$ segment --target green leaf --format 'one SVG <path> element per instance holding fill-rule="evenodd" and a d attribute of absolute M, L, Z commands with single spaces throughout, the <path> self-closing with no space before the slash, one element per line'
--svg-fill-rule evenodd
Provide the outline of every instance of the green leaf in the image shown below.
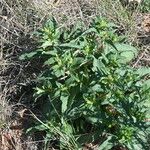
<path fill-rule="evenodd" d="M 66 133 L 69 137 L 73 132 L 72 126 L 66 122 L 64 121 L 63 120 L 62 132 Z"/>
<path fill-rule="evenodd" d="M 41 48 L 45 49 L 46 48 L 50 46 L 53 46 L 54 43 L 51 41 L 45 41 L 41 46 Z"/>
<path fill-rule="evenodd" d="M 112 40 L 108 39 L 104 41 L 106 41 L 106 43 L 107 43 L 113 47 L 114 49 L 118 51 L 118 49 L 115 44 L 114 44 Z"/>
<path fill-rule="evenodd" d="M 150 79 L 146 80 L 143 82 L 143 86 L 147 89 L 150 89 Z"/>
<path fill-rule="evenodd" d="M 146 94 L 146 98 L 147 98 L 145 102 L 144 101 L 144 105 L 146 106 L 147 109 L 148 107 L 147 113 L 148 114 L 146 114 L 149 119 L 150 117 L 150 91 L 149 93 L 150 89 L 150 79 L 146 80 L 143 82 L 143 90 L 148 92 L 144 93 Z"/>
<path fill-rule="evenodd" d="M 52 58 L 48 59 L 48 60 L 44 62 L 44 65 L 51 65 L 55 63 L 56 62 L 54 58 Z"/>
<path fill-rule="evenodd" d="M 98 84 L 94 85 L 92 88 L 93 92 L 103 92 L 103 91 L 102 87 Z"/>
<path fill-rule="evenodd" d="M 49 28 L 54 30 L 55 29 L 57 28 L 57 23 L 54 17 L 52 17 L 47 21 L 45 26 Z"/>
<path fill-rule="evenodd" d="M 19 58 L 21 60 L 31 59 L 33 57 L 39 52 L 37 51 L 33 51 L 35 52 L 26 53 L 21 55 Z"/>
<path fill-rule="evenodd" d="M 50 50 L 48 51 L 43 51 L 42 54 L 49 55 L 56 56 L 57 52 L 56 50 Z"/>
<path fill-rule="evenodd" d="M 97 33 L 97 30 L 94 28 L 89 28 L 91 29 L 87 29 L 87 30 L 83 32 L 82 36 L 85 35 L 89 34 L 90 33 L 94 33 L 92 32 Z"/>
<path fill-rule="evenodd" d="M 62 108 L 61 109 L 63 114 L 67 109 L 68 99 L 68 95 L 64 93 L 63 92 L 60 98 L 60 99 L 62 103 Z"/>
<path fill-rule="evenodd" d="M 96 59 L 94 56 L 93 65 L 93 69 L 94 71 L 98 71 L 102 73 L 103 74 L 108 74 L 107 68 L 106 67 L 100 59 Z"/>
<path fill-rule="evenodd" d="M 129 62 L 136 57 L 137 57 L 138 51 L 136 48 L 130 45 L 122 43 L 123 44 L 118 43 L 116 44 L 115 45 L 116 49 L 117 48 L 119 54 L 118 57 L 119 62 L 124 63 L 128 63 Z"/>
<path fill-rule="evenodd" d="M 139 69 L 135 72 L 142 77 L 146 75 L 150 75 L 150 67 L 140 67 L 142 68 L 137 68 Z"/>
<path fill-rule="evenodd" d="M 72 48 L 80 49 L 84 47 L 80 45 L 78 45 L 74 42 L 72 41 L 69 43 L 60 44 L 59 47 L 63 47 Z"/>
<path fill-rule="evenodd" d="M 36 87 L 38 88 L 36 88 L 36 93 L 37 95 L 41 95 L 41 94 L 45 93 L 45 90 L 41 88 Z"/>
<path fill-rule="evenodd" d="M 111 143 L 112 137 L 113 136 L 109 136 L 107 139 L 108 140 L 106 140 L 99 146 L 99 150 L 109 150 L 114 146 L 112 142 Z"/>
<path fill-rule="evenodd" d="M 37 125 L 33 127 L 27 129 L 26 132 L 27 133 L 31 133 L 37 131 L 44 131 L 48 129 L 45 125 L 41 124 L 39 125 Z"/>

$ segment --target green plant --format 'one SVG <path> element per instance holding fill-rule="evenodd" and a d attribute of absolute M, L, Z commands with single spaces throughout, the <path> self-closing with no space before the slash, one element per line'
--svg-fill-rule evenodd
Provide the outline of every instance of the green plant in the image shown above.
<path fill-rule="evenodd" d="M 129 149 L 147 149 L 147 145 L 146 138 L 148 126 L 145 121 L 147 108 L 144 103 L 148 100 L 147 96 L 149 88 L 148 86 L 143 86 L 142 78 L 147 72 L 143 75 L 141 75 L 134 69 L 127 65 L 138 53 L 137 49 L 123 42 L 124 38 L 116 34 L 117 27 L 113 23 L 108 23 L 106 19 L 97 18 L 88 29 L 84 29 L 81 23 L 69 29 L 59 27 L 54 19 L 50 20 L 39 33 L 41 39 L 39 49 L 30 53 L 23 54 L 20 59 L 42 58 L 44 70 L 39 76 L 37 86 L 34 94 L 36 102 L 39 101 L 44 101 L 41 110 L 44 118 L 38 119 L 36 116 L 37 123 L 27 131 L 41 130 L 46 132 L 46 139 L 49 140 L 55 138 L 60 142 L 59 145 L 61 149 L 81 149 L 83 144 L 98 141 L 99 149 L 108 150 L 115 146 L 120 145 Z"/>
<path fill-rule="evenodd" d="M 140 10 L 144 13 L 146 13 L 150 12 L 150 1 L 148 0 L 143 0 L 140 6 Z"/>

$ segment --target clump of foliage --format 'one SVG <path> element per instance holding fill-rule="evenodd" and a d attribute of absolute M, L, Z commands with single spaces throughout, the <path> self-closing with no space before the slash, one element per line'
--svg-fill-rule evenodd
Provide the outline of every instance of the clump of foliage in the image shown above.
<path fill-rule="evenodd" d="M 150 1 L 148 0 L 143 0 L 140 6 L 140 8 L 141 12 L 146 13 L 150 12 Z"/>
<path fill-rule="evenodd" d="M 145 103 L 148 99 L 148 86 L 143 86 L 144 84 L 141 79 L 146 74 L 142 74 L 127 65 L 137 54 L 137 49 L 123 42 L 124 38 L 116 34 L 117 27 L 113 23 L 108 23 L 105 19 L 97 18 L 88 29 L 84 29 L 81 23 L 68 29 L 59 27 L 54 19 L 50 20 L 39 33 L 40 38 L 41 36 L 40 46 L 37 50 L 30 53 L 23 54 L 20 58 L 21 59 L 42 58 L 44 70 L 39 76 L 37 80 L 37 86 L 34 95 L 37 101 L 44 101 L 42 108 L 43 118 L 39 119 L 36 117 L 35 125 L 27 131 L 33 131 L 37 130 L 46 132 L 46 141 L 57 139 L 59 142 L 59 147 L 62 149 L 82 149 L 82 144 L 96 142 L 100 150 L 108 150 L 119 145 L 128 149 L 147 149 L 148 147 L 147 141 L 148 125 L 145 121 L 147 110 Z"/>

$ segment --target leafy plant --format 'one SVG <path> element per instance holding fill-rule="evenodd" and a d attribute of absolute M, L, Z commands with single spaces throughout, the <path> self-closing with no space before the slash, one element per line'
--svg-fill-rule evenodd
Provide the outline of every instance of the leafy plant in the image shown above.
<path fill-rule="evenodd" d="M 143 0 L 140 6 L 140 8 L 141 12 L 146 13 L 150 12 L 150 1 L 148 0 Z"/>
<path fill-rule="evenodd" d="M 34 95 L 37 101 L 44 101 L 41 110 L 44 118 L 39 120 L 36 116 L 37 124 L 27 131 L 41 130 L 46 132 L 46 139 L 52 139 L 55 137 L 60 142 L 58 146 L 62 149 L 81 149 L 83 144 L 98 141 L 99 149 L 109 150 L 115 146 L 120 145 L 129 149 L 147 149 L 147 145 L 146 138 L 148 126 L 145 121 L 147 108 L 144 103 L 149 100 L 147 99 L 148 88 L 143 85 L 140 73 L 127 65 L 137 54 L 138 50 L 132 46 L 123 42 L 124 38 L 116 34 L 117 27 L 113 23 L 108 23 L 106 19 L 96 18 L 88 29 L 84 29 L 81 24 L 68 29 L 59 27 L 54 19 L 50 20 L 39 33 L 41 39 L 39 49 L 33 52 L 27 54 L 23 54 L 19 59 L 30 59 L 34 57 L 42 58 L 44 59 L 43 66 L 45 69 L 39 76 L 37 86 Z"/>

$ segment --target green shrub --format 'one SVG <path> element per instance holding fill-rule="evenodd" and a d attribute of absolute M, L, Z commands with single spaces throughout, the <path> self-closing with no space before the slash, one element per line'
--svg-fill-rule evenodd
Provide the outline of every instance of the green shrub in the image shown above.
<path fill-rule="evenodd" d="M 108 150 L 115 146 L 120 145 L 129 149 L 147 149 L 148 145 L 146 141 L 148 126 L 145 121 L 147 109 L 145 103 L 148 99 L 148 86 L 144 86 L 141 77 L 148 73 L 140 75 L 139 72 L 127 65 L 137 54 L 137 49 L 127 44 L 123 43 L 125 37 L 121 37 L 116 34 L 117 27 L 113 23 L 108 23 L 105 19 L 97 18 L 88 29 L 84 29 L 81 23 L 69 29 L 59 27 L 54 19 L 50 20 L 39 33 L 41 40 L 38 50 L 22 55 L 20 59 L 42 58 L 44 70 L 39 76 L 34 95 L 36 101 L 44 101 L 42 108 L 43 120 L 36 117 L 37 123 L 27 131 L 33 131 L 37 130 L 46 132 L 46 141 L 50 140 L 55 137 L 60 143 L 61 149 L 81 149 L 83 144 L 98 141 L 99 150 Z"/>

